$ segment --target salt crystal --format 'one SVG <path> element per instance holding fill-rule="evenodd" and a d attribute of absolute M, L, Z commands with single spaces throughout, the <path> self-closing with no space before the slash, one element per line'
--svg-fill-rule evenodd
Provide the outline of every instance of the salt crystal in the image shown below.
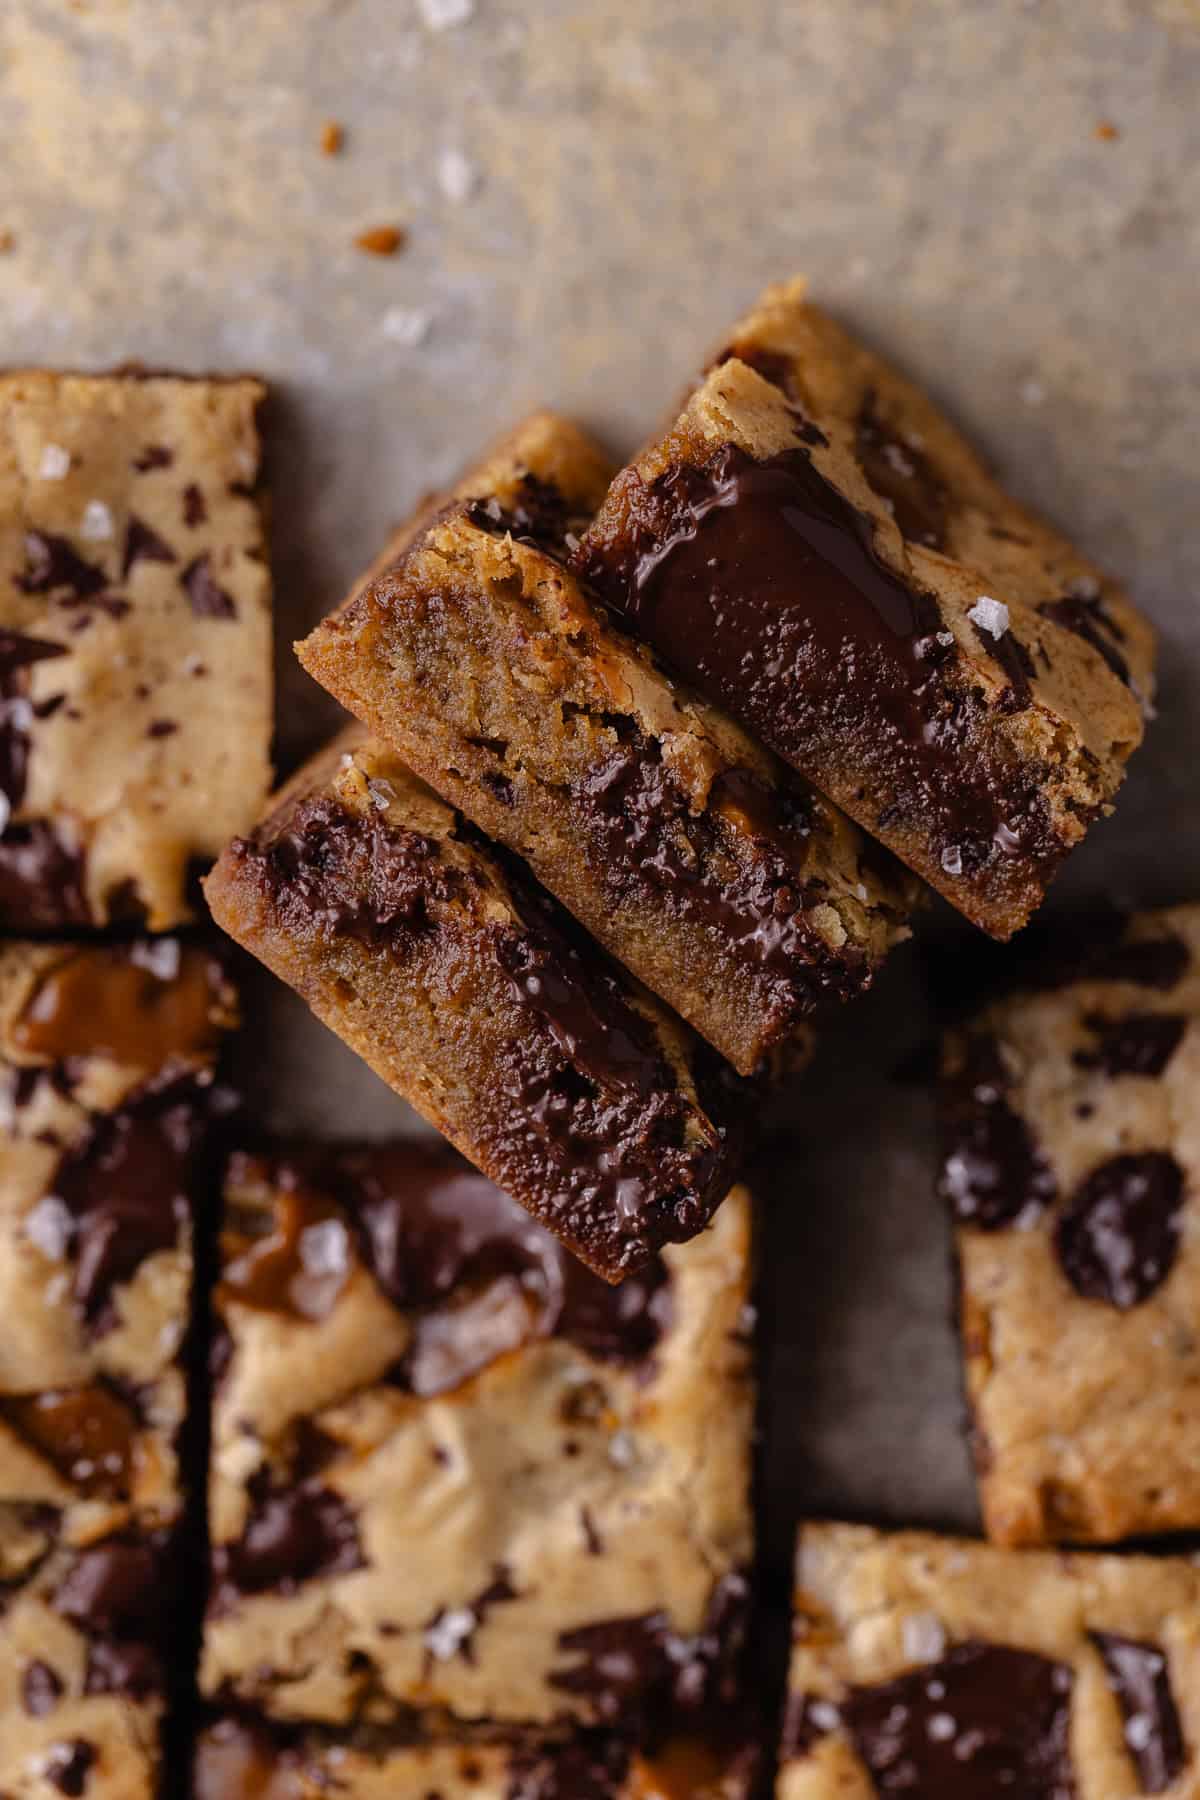
<path fill-rule="evenodd" d="M 618 1430 L 611 1438 L 608 1447 L 608 1458 L 613 1465 L 620 1468 L 630 1468 L 636 1460 L 636 1447 L 634 1438 L 628 1431 Z"/>
<path fill-rule="evenodd" d="M 65 1204 L 54 1195 L 46 1195 L 32 1208 L 25 1218 L 25 1235 L 44 1256 L 52 1260 L 60 1260 L 65 1253 L 72 1229 L 72 1217 Z"/>
<path fill-rule="evenodd" d="M 868 890 L 865 884 L 860 882 L 856 886 L 855 892 L 860 902 L 866 903 L 869 897 Z"/>
<path fill-rule="evenodd" d="M 1025 405 L 1031 408 L 1037 408 L 1043 404 L 1046 396 L 1043 384 L 1035 378 L 1029 378 L 1021 383 L 1019 390 L 1020 398 Z"/>
<path fill-rule="evenodd" d="M 931 1612 L 921 1612 L 905 1616 L 902 1627 L 902 1643 L 905 1656 L 914 1662 L 933 1662 L 939 1659 L 945 1647 L 945 1634 L 939 1618 Z"/>
<path fill-rule="evenodd" d="M 569 531 L 564 534 L 564 546 L 572 553 L 578 550 L 580 543 L 579 537 L 575 534 Z"/>
<path fill-rule="evenodd" d="M 429 336 L 433 317 L 428 311 L 400 306 L 393 306 L 384 313 L 380 329 L 383 336 L 391 341 L 411 348 L 420 345 Z"/>
<path fill-rule="evenodd" d="M 830 1702 L 818 1700 L 811 1703 L 808 1709 L 808 1716 L 819 1731 L 830 1732 L 838 1729 L 842 1721 L 838 1708 Z"/>
<path fill-rule="evenodd" d="M 419 9 L 425 23 L 430 30 L 439 31 L 467 23 L 474 14 L 474 0 L 419 0 Z"/>
<path fill-rule="evenodd" d="M 1010 618 L 1009 609 L 1005 604 L 985 595 L 981 595 L 972 609 L 968 612 L 967 617 L 981 629 L 987 631 L 997 640 L 1009 629 Z"/>
<path fill-rule="evenodd" d="M 349 1240 L 346 1226 L 341 1220 L 332 1218 L 304 1228 L 300 1235 L 298 1248 L 301 1263 L 307 1273 L 315 1275 L 343 1274 L 349 1266 Z"/>
<path fill-rule="evenodd" d="M 1085 600 L 1093 600 L 1099 598 L 1100 592 L 1100 584 L 1098 579 L 1089 575 L 1084 575 L 1072 579 L 1068 584 L 1068 593 L 1074 598 Z"/>
<path fill-rule="evenodd" d="M 1134 1752 L 1139 1753 L 1147 1749 L 1154 1735 L 1154 1722 L 1146 1713 L 1134 1713 L 1126 1722 L 1124 1735 L 1127 1743 Z"/>
<path fill-rule="evenodd" d="M 963 870 L 962 856 L 960 847 L 955 845 L 945 847 L 941 855 L 941 866 L 946 873 L 955 876 L 961 875 Z"/>
<path fill-rule="evenodd" d="M 455 148 L 446 148 L 441 153 L 438 160 L 437 175 L 440 188 L 445 197 L 456 204 L 461 204 L 471 197 L 479 185 L 480 175 L 476 166 L 462 151 Z"/>
<path fill-rule="evenodd" d="M 937 1713 L 930 1716 L 927 1722 L 927 1734 L 933 1742 L 948 1742 L 956 1735 L 957 1727 L 956 1722 L 952 1716 L 946 1713 Z"/>
<path fill-rule="evenodd" d="M 479 1623 L 476 1615 L 470 1608 L 458 1608 L 444 1612 L 427 1627 L 423 1634 L 424 1645 L 438 1661 L 446 1661 L 455 1656 L 472 1635 Z"/>
<path fill-rule="evenodd" d="M 68 451 L 56 444 L 47 444 L 43 449 L 39 469 L 40 477 L 45 480 L 62 480 L 70 473 L 71 459 Z"/>
<path fill-rule="evenodd" d="M 93 500 L 88 503 L 83 514 L 80 529 L 81 536 L 87 540 L 96 541 L 110 539 L 113 535 L 113 519 L 110 509 L 101 501 Z"/>
<path fill-rule="evenodd" d="M 935 634 L 935 638 L 938 643 L 944 647 L 952 647 L 955 641 L 953 633 L 948 631 L 940 631 Z"/>

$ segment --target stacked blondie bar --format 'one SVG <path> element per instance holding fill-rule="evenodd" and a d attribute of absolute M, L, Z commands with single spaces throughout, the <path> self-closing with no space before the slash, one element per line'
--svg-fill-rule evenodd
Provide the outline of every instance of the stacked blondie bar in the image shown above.
<path fill-rule="evenodd" d="M 1111 804 L 1151 706 L 1153 634 L 1122 591 L 1004 492 L 933 404 L 787 283 L 733 327 L 671 428 L 623 470 L 571 422 L 537 413 L 417 512 L 297 654 L 354 721 L 268 799 L 269 595 L 259 480 L 258 383 L 142 375 L 0 378 L 0 1017 L 0 1297 L 0 1795 L 128 1800 L 192 1788 L 198 1799 L 747 1800 L 765 1764 L 746 1651 L 752 1631 L 753 1219 L 741 1174 L 765 1094 L 809 1057 L 823 1014 L 864 994 L 930 887 L 999 940 L 1026 924 L 1063 859 Z M 1191 1117 L 1200 911 L 1127 920 L 951 1034 L 945 1053 L 945 1194 L 954 1222 L 972 1425 L 989 1546 L 825 1524 L 803 1529 L 779 1795 L 900 1794 L 1071 1800 L 1200 1793 L 1200 1591 L 1185 1558 L 1050 1551 L 1199 1525 Z M 211 915 L 449 1140 L 270 1142 L 217 1079 L 221 1042 L 239 1021 L 235 963 L 188 923 L 203 885 Z"/>

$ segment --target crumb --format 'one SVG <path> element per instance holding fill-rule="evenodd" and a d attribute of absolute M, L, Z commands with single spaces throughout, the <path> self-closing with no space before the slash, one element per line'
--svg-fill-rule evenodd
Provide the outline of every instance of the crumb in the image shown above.
<path fill-rule="evenodd" d="M 9 229 L 0 227 L 0 255 L 10 253 L 16 248 L 16 235 Z"/>
<path fill-rule="evenodd" d="M 342 150 L 345 140 L 345 132 L 341 124 L 333 120 L 327 120 L 322 126 L 319 141 L 321 152 L 327 156 L 335 156 Z"/>
<path fill-rule="evenodd" d="M 368 253 L 378 256 L 391 256 L 397 253 L 405 243 L 407 234 L 403 229 L 395 226 L 377 226 L 364 231 L 354 240 L 356 247 Z"/>
<path fill-rule="evenodd" d="M 1094 134 L 1096 138 L 1105 141 L 1114 141 L 1120 138 L 1120 130 L 1113 122 L 1105 120 L 1097 123 Z"/>
<path fill-rule="evenodd" d="M 453 203 L 460 204 L 470 198 L 479 185 L 479 175 L 475 166 L 463 152 L 453 147 L 442 150 L 438 163 L 438 182 L 444 196 Z"/>

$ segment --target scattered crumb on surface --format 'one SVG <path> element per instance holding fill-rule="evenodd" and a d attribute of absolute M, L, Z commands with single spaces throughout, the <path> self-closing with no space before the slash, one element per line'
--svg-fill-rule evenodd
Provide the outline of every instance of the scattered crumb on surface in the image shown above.
<path fill-rule="evenodd" d="M 1120 130 L 1116 124 L 1106 119 L 1097 123 L 1094 134 L 1097 139 L 1108 141 L 1114 141 L 1120 138 Z"/>
<path fill-rule="evenodd" d="M 373 255 L 387 257 L 394 255 L 402 248 L 406 240 L 406 233 L 402 228 L 391 225 L 382 225 L 367 229 L 358 235 L 354 241 L 357 248 Z"/>
<path fill-rule="evenodd" d="M 428 336 L 432 325 L 432 314 L 427 310 L 394 305 L 384 313 L 380 328 L 382 335 L 389 340 L 406 347 L 415 347 L 423 343 Z"/>
<path fill-rule="evenodd" d="M 321 129 L 319 143 L 322 153 L 328 156 L 335 156 L 343 149 L 345 140 L 345 132 L 343 126 L 335 120 L 326 120 Z"/>
<path fill-rule="evenodd" d="M 474 0 L 419 0 L 419 9 L 426 25 L 432 30 L 444 30 L 468 22 L 474 14 Z"/>
<path fill-rule="evenodd" d="M 15 249 L 16 243 L 15 234 L 9 229 L 0 227 L 0 255 L 10 253 Z"/>
<path fill-rule="evenodd" d="M 440 153 L 437 169 L 438 182 L 443 195 L 453 203 L 460 204 L 469 199 L 479 186 L 480 178 L 478 167 L 458 148 L 446 148 Z"/>

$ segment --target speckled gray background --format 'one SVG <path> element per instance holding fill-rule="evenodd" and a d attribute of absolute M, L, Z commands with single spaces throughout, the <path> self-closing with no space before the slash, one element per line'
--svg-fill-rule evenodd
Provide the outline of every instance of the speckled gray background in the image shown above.
<path fill-rule="evenodd" d="M 435 30 L 417 0 L 0 0 L 0 242 L 0 359 L 95 366 L 135 357 L 152 364 L 261 370 L 279 388 L 272 442 L 281 627 L 280 760 L 290 764 L 330 719 L 285 645 L 332 601 L 416 495 L 453 472 L 488 435 L 537 402 L 574 410 L 624 449 L 650 427 L 731 318 L 768 278 L 805 269 L 820 297 L 921 377 L 978 436 L 1012 482 L 1127 578 L 1164 630 L 1162 712 L 1112 821 L 1095 832 L 1053 898 L 1169 899 L 1200 893 L 1197 708 L 1200 703 L 1200 4 L 1195 0 L 716 0 L 474 1 L 464 22 Z M 901 954 L 874 998 L 843 1018 L 787 1116 L 793 1150 L 760 1181 L 770 1205 L 770 1547 L 780 1563 L 799 1510 L 970 1525 L 975 1512 L 958 1433 L 957 1361 L 946 1325 L 945 1241 L 928 1193 L 931 1149 L 925 1100 L 893 1071 L 931 1029 L 919 955 Z M 289 998 L 258 992 L 255 1095 L 281 1126 L 379 1132 L 407 1123 L 406 1111 Z M 394 221 L 410 233 L 402 255 L 375 260 L 352 248 L 360 229 Z M 969 951 L 938 914 L 928 924 L 942 964 Z M 322 157 L 316 139 L 326 118 L 346 127 L 344 153 Z"/>

